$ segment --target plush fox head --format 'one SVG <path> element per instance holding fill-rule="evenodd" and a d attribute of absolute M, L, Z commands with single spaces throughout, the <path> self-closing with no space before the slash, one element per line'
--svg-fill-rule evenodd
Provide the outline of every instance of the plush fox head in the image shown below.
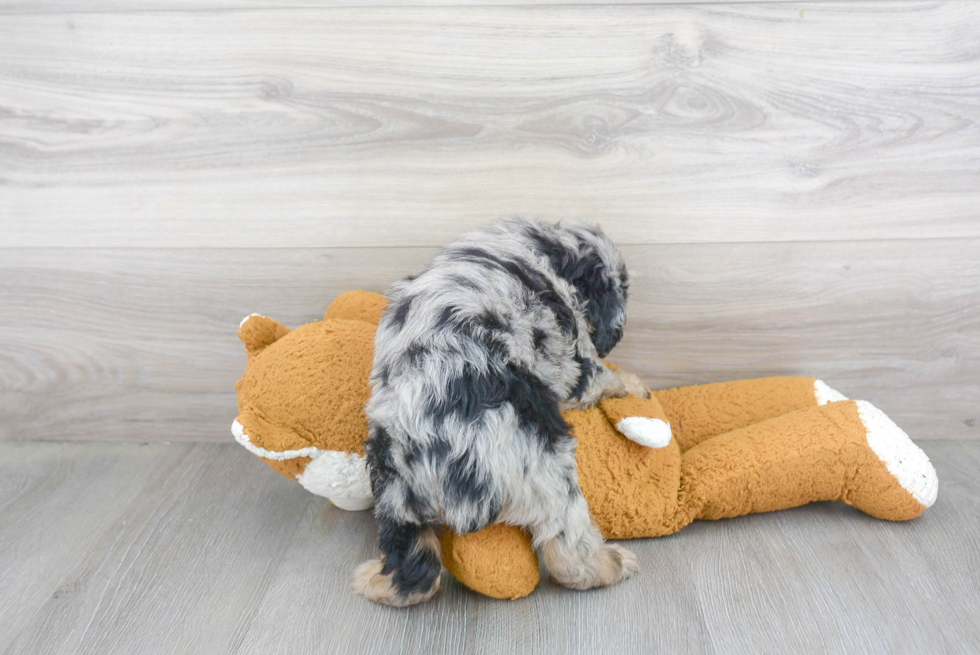
<path fill-rule="evenodd" d="M 292 331 L 273 319 L 254 314 L 241 321 L 239 335 L 249 357 L 245 373 L 237 383 L 239 415 L 231 427 L 236 440 L 285 476 L 297 480 L 311 492 L 324 496 L 343 509 L 366 509 L 372 505 L 371 490 L 364 463 L 364 442 L 368 434 L 366 417 L 363 408 L 370 395 L 368 383 L 373 357 L 373 341 L 377 323 L 385 305 L 384 296 L 361 291 L 344 294 L 337 298 L 327 311 L 324 320 L 305 325 Z"/>

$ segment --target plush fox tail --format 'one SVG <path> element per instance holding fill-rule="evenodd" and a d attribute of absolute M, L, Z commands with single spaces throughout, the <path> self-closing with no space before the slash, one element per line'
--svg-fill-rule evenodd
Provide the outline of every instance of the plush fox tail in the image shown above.
<path fill-rule="evenodd" d="M 796 411 L 708 439 L 685 453 L 682 459 L 682 481 L 678 528 L 694 519 L 718 519 L 799 506 L 814 501 L 840 500 L 880 519 L 897 521 L 915 518 L 935 502 L 938 488 L 937 475 L 927 456 L 886 415 L 868 402 L 847 400 Z"/>

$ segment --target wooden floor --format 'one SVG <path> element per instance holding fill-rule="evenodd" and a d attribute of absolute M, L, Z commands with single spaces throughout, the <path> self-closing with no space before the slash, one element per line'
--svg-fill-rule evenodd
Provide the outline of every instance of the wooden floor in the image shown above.
<path fill-rule="evenodd" d="M 374 553 L 375 526 L 370 512 L 345 513 L 274 473 L 235 444 L 0 444 L 0 653 L 205 653 L 576 653 L 980 653 L 980 476 L 980 443 L 932 441 L 922 445 L 939 470 L 939 502 L 913 523 L 877 522 L 844 505 L 827 503 L 771 514 L 695 524 L 670 538 L 631 541 L 642 565 L 641 576 L 612 589 L 588 592 L 569 591 L 546 582 L 529 598 L 515 602 L 481 598 L 452 581 L 433 602 L 406 611 L 379 607 L 346 591 L 352 567 Z"/>

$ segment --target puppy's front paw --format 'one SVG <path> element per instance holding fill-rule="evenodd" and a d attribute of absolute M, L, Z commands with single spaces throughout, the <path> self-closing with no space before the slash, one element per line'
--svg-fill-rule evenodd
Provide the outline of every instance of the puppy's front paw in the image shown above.
<path fill-rule="evenodd" d="M 623 389 L 627 395 L 633 395 L 645 398 L 650 398 L 650 391 L 638 376 L 627 372 L 619 371 L 617 372 L 622 385 Z"/>
<path fill-rule="evenodd" d="M 639 571 L 638 560 L 634 553 L 616 544 L 606 543 L 600 555 L 601 563 L 598 573 L 598 586 L 609 586 L 627 579 Z"/>
<path fill-rule="evenodd" d="M 383 564 L 381 560 L 370 560 L 356 567 L 350 589 L 356 594 L 361 595 L 377 603 L 397 607 L 403 607 L 426 601 L 434 595 L 440 588 L 440 581 L 438 577 L 433 585 L 428 589 L 419 590 L 413 593 L 404 593 L 394 586 L 392 573 L 384 574 L 383 569 Z"/>

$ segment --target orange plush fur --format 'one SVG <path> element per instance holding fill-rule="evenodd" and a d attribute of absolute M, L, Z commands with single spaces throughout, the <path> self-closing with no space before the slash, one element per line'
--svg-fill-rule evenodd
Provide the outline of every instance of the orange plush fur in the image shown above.
<path fill-rule="evenodd" d="M 885 415 L 866 402 L 847 400 L 812 378 L 780 377 L 701 385 L 653 392 L 650 399 L 631 397 L 601 401 L 596 407 L 564 413 L 577 439 L 578 479 L 595 521 L 606 538 L 623 539 L 669 535 L 695 520 L 718 519 L 788 508 L 819 500 L 840 500 L 884 520 L 914 519 L 935 500 L 937 481 L 928 459 Z M 336 298 L 323 319 L 291 331 L 271 319 L 254 315 L 243 321 L 239 333 L 250 359 L 238 387 L 240 414 L 233 428 L 237 439 L 276 470 L 348 510 L 370 507 L 370 491 L 363 468 L 363 444 L 368 432 L 363 407 L 368 398 L 374 331 L 384 309 L 384 296 L 356 290 Z M 444 565 L 468 587 L 495 598 L 519 598 L 532 592 L 541 577 L 528 534 L 513 526 L 495 525 L 470 535 L 441 534 Z"/>

